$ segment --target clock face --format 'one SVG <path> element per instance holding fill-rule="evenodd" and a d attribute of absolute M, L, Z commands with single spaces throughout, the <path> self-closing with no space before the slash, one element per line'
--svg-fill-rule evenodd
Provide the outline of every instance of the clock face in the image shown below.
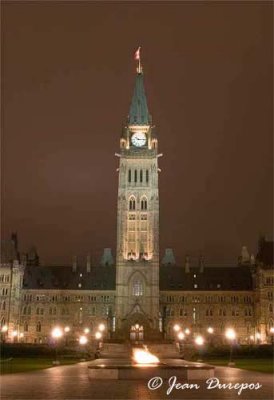
<path fill-rule="evenodd" d="M 142 132 L 137 132 L 132 135 L 131 140 L 132 144 L 137 147 L 141 147 L 145 145 L 146 143 L 146 134 Z"/>

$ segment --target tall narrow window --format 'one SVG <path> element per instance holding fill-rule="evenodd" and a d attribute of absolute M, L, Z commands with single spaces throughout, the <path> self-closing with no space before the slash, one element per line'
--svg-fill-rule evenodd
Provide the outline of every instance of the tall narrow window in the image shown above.
<path fill-rule="evenodd" d="M 142 199 L 141 202 L 141 210 L 147 210 L 147 200 L 146 199 Z"/>
<path fill-rule="evenodd" d="M 128 182 L 131 183 L 131 169 L 129 169 L 128 172 Z"/>
<path fill-rule="evenodd" d="M 142 184 L 143 180 L 143 171 L 141 168 L 140 173 L 140 181 Z"/>
<path fill-rule="evenodd" d="M 135 210 L 136 207 L 136 203 L 134 198 L 132 196 L 129 201 L 129 210 Z"/>
<path fill-rule="evenodd" d="M 135 170 L 134 173 L 134 182 L 137 183 L 137 170 Z"/>
<path fill-rule="evenodd" d="M 41 322 L 38 322 L 36 326 L 36 330 L 37 332 L 41 332 Z"/>
<path fill-rule="evenodd" d="M 146 170 L 146 183 L 150 182 L 149 181 L 149 170 Z"/>

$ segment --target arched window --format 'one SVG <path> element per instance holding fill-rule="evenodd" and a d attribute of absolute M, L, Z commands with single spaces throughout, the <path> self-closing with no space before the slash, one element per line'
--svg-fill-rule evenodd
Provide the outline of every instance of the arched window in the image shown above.
<path fill-rule="evenodd" d="M 40 309 L 38 307 L 36 310 L 36 314 L 39 315 L 40 313 Z"/>
<path fill-rule="evenodd" d="M 132 293 L 135 296 L 142 296 L 143 294 L 143 285 L 141 281 L 141 280 L 138 279 L 133 282 Z"/>
<path fill-rule="evenodd" d="M 134 173 L 134 182 L 137 183 L 137 170 L 135 170 Z"/>
<path fill-rule="evenodd" d="M 273 313 L 273 306 L 271 302 L 269 305 L 269 312 L 272 313 Z"/>
<path fill-rule="evenodd" d="M 29 305 L 28 310 L 27 314 L 28 313 L 29 316 L 31 313 L 31 307 Z"/>
<path fill-rule="evenodd" d="M 140 181 L 142 184 L 143 180 L 143 171 L 141 168 L 140 173 Z"/>
<path fill-rule="evenodd" d="M 144 197 L 141 201 L 141 210 L 147 210 L 147 199 L 145 198 Z"/>
<path fill-rule="evenodd" d="M 22 314 L 23 312 L 23 315 L 26 315 L 27 313 L 27 308 L 25 305 L 23 308 Z"/>
<path fill-rule="evenodd" d="M 23 328 L 25 332 L 28 332 L 28 323 L 26 322 L 24 322 L 24 328 Z"/>
<path fill-rule="evenodd" d="M 129 169 L 128 172 L 128 182 L 131 183 L 131 169 Z"/>
<path fill-rule="evenodd" d="M 149 181 L 149 170 L 146 170 L 146 183 L 150 182 Z"/>
<path fill-rule="evenodd" d="M 36 326 L 36 330 L 37 332 L 41 332 L 41 322 L 39 321 Z"/>
<path fill-rule="evenodd" d="M 5 310 L 6 308 L 6 303 L 7 302 L 3 301 L 2 306 L 2 310 Z"/>
<path fill-rule="evenodd" d="M 131 197 L 129 200 L 129 210 L 135 210 L 136 208 L 136 202 L 134 197 Z"/>
<path fill-rule="evenodd" d="M 6 318 L 2 317 L 1 322 L 1 326 L 2 328 L 5 324 L 5 319 Z"/>

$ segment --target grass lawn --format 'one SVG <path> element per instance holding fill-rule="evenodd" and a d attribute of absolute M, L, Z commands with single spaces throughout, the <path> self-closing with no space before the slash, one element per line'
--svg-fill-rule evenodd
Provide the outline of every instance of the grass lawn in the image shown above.
<path fill-rule="evenodd" d="M 37 357 L 29 358 L 25 358 L 14 358 L 9 361 L 5 360 L 1 360 L 0 365 L 1 370 L 1 374 L 14 373 L 22 372 L 26 372 L 43 369 L 53 367 L 52 362 L 54 358 L 41 358 Z M 71 358 L 59 358 L 60 365 L 65 365 L 72 364 L 76 363 L 80 361 L 79 359 Z"/>
<path fill-rule="evenodd" d="M 235 368 L 245 369 L 248 370 L 260 372 L 273 373 L 273 361 L 271 358 L 257 359 L 248 358 L 244 358 L 240 359 L 234 359 L 235 364 Z M 228 358 L 223 358 L 213 359 L 209 358 L 205 360 L 204 361 L 210 364 L 223 366 L 227 366 L 228 362 Z"/>

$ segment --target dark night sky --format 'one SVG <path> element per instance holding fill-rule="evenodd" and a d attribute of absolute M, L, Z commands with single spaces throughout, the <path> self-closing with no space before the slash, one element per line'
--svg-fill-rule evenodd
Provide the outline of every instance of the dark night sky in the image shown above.
<path fill-rule="evenodd" d="M 113 156 L 118 150 L 121 129 L 126 119 L 134 83 L 135 65 L 132 57 L 135 49 L 141 44 L 148 102 L 158 134 L 160 151 L 165 155 L 160 160 L 160 234 L 161 248 L 173 247 L 178 261 L 182 261 L 187 251 L 194 255 L 202 251 L 209 262 L 229 262 L 234 261 L 245 243 L 254 253 L 259 232 L 272 236 L 272 2 L 259 2 L 206 2 L 154 3 L 52 2 L 12 3 L 2 3 L 2 107 L 3 157 L 2 236 L 7 237 L 13 229 L 18 231 L 21 250 L 26 250 L 32 243 L 36 245 L 44 263 L 70 263 L 74 254 L 84 255 L 90 252 L 97 260 L 103 247 L 112 247 L 115 251 L 116 233 L 117 158 Z"/>

